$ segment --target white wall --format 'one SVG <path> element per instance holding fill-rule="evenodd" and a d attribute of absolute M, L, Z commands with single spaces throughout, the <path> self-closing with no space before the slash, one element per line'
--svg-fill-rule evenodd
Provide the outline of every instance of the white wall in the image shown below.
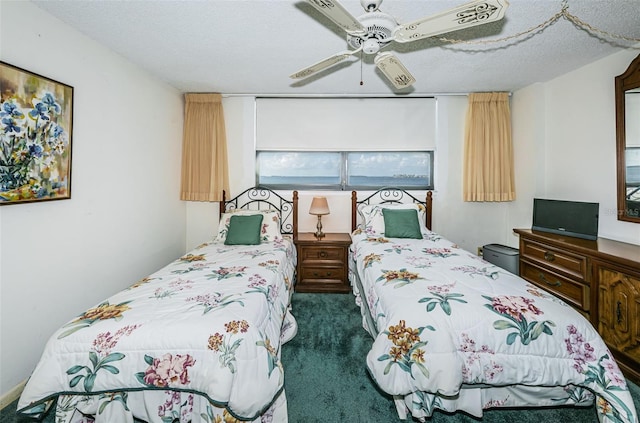
<path fill-rule="evenodd" d="M 543 84 L 537 84 L 514 93 L 514 139 L 526 140 L 518 156 L 530 160 L 521 163 L 536 182 L 525 193 L 546 198 L 596 202 L 600 203 L 599 236 L 640 245 L 640 225 L 617 220 L 616 185 L 616 159 L 614 78 L 625 71 L 637 54 L 637 50 L 627 50 L 607 57 Z M 530 167 L 533 162 L 536 169 Z M 516 167 L 519 173 L 522 168 Z"/>
<path fill-rule="evenodd" d="M 517 245 L 517 239 L 513 236 L 511 227 L 504 226 L 505 221 L 518 220 L 509 216 L 515 203 L 466 203 L 462 201 L 462 159 L 464 126 L 467 104 L 467 96 L 447 96 L 437 98 L 436 160 L 434 174 L 435 184 L 433 229 L 471 251 L 487 243 L 497 243 Z M 255 111 L 255 98 L 248 96 L 222 98 L 227 132 L 230 167 L 231 195 L 235 195 L 255 184 L 255 137 L 254 133 Z M 303 232 L 315 232 L 317 218 L 307 213 L 313 196 L 322 195 L 328 198 L 331 214 L 322 217 L 324 232 L 350 232 L 351 218 L 351 192 L 321 191 L 299 191 L 299 230 Z M 207 203 L 189 203 L 187 224 L 188 246 L 192 247 L 211 238 L 216 229 L 209 218 L 218 215 L 218 205 Z M 415 191 L 414 195 L 423 198 L 425 191 Z M 279 192 L 287 198 L 291 197 L 291 191 Z M 359 198 L 364 198 L 369 192 L 358 192 Z"/>
<path fill-rule="evenodd" d="M 39 203 L 8 205 L 0 208 L 0 399 L 27 377 L 35 365 L 50 334 L 61 325 L 87 308 L 142 278 L 185 252 L 186 205 L 179 200 L 179 189 L 183 107 L 182 94 L 82 35 L 28 2 L 4 2 L 0 3 L 0 60 L 74 86 L 71 199 Z"/>
<path fill-rule="evenodd" d="M 237 195 L 246 189 L 255 185 L 255 98 L 250 96 L 223 97 L 229 163 L 230 197 Z M 327 195 L 330 207 L 331 214 L 323 217 L 323 231 L 328 232 L 350 232 L 350 192 L 318 191 L 299 191 L 299 225 L 300 231 L 315 231 L 317 217 L 307 214 L 313 195 Z M 192 248 L 212 238 L 216 234 L 219 203 L 187 202 L 187 247 Z M 284 198 L 291 199 L 292 191 L 278 191 Z"/>
<path fill-rule="evenodd" d="M 462 198 L 463 175 L 464 129 L 468 100 L 466 96 L 438 97 L 438 126 L 436 188 L 434 203 L 433 229 L 470 252 L 476 252 L 478 247 L 491 243 L 513 245 L 517 243 L 512 234 L 512 227 L 505 224 L 511 220 L 510 213 L 518 199 L 514 202 L 464 202 Z M 516 192 L 518 188 L 519 177 L 516 181 Z M 515 154 L 517 158 L 518 151 L 516 149 Z"/>
<path fill-rule="evenodd" d="M 471 252 L 488 243 L 498 243 L 518 247 L 518 239 L 513 233 L 513 228 L 527 228 L 531 226 L 533 197 L 600 202 L 600 236 L 640 245 L 640 225 L 618 221 L 615 214 L 616 202 L 614 77 L 622 73 L 638 52 L 631 50 L 618 53 L 545 83 L 537 83 L 514 92 L 511 98 L 516 194 L 516 201 L 501 203 L 468 203 L 461 201 L 464 122 L 467 105 L 467 96 L 446 96 L 438 98 L 438 105 L 433 226 L 435 230 Z M 255 183 L 254 147 L 254 97 L 233 97 L 224 99 L 231 166 L 232 196 Z M 313 195 L 328 196 L 331 214 L 322 218 L 324 232 L 348 232 L 350 228 L 350 192 L 316 191 L 300 191 L 300 231 L 315 231 L 316 218 L 307 213 Z M 209 238 L 215 230 L 210 222 L 211 214 L 217 215 L 217 205 L 189 204 L 188 229 L 192 247 Z"/>
<path fill-rule="evenodd" d="M 212 237 L 217 225 L 217 203 L 185 203 L 178 201 L 182 127 L 182 95 L 111 52 L 89 40 L 28 2 L 0 2 L 0 59 L 75 87 L 74 103 L 72 200 L 0 207 L 0 398 L 27 377 L 35 364 L 48 336 L 60 325 L 83 310 L 164 265 L 185 251 Z M 513 93 L 512 108 L 517 199 L 509 203 L 465 203 L 461 201 L 461 167 L 466 97 L 439 97 L 434 229 L 472 252 L 479 245 L 494 242 L 517 246 L 512 227 L 530 227 L 533 196 L 601 202 L 600 236 L 640 244 L 640 225 L 618 221 L 615 215 L 615 139 L 613 78 L 624 71 L 637 52 L 625 50 L 546 83 L 535 84 Z M 254 103 L 251 97 L 224 98 L 230 164 L 231 196 L 254 184 Z M 324 231 L 347 232 L 350 228 L 350 192 L 300 192 L 300 231 L 315 231 L 316 218 L 306 213 L 313 195 L 328 195 L 332 214 L 323 217 Z"/>
<path fill-rule="evenodd" d="M 545 142 L 545 112 L 546 108 L 544 95 L 545 85 L 541 83 L 537 83 L 513 93 L 511 101 L 512 121 L 512 131 L 514 154 L 514 166 L 516 174 L 516 189 L 517 197 L 511 208 L 511 217 L 507 224 L 513 228 L 530 228 L 532 221 L 532 206 L 534 197 L 544 197 L 544 189 L 546 173 Z M 517 247 L 518 239 L 513 237 L 511 245 Z"/>

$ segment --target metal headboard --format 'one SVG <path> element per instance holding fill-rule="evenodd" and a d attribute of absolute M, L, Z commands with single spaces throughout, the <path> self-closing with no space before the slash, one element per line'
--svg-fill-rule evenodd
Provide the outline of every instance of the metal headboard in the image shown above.
<path fill-rule="evenodd" d="M 226 212 L 242 209 L 245 210 L 276 210 L 280 212 L 281 219 L 280 224 L 280 231 L 283 235 L 288 234 L 297 239 L 297 235 L 298 191 L 293 191 L 292 196 L 292 200 L 287 200 L 275 192 L 267 188 L 261 187 L 254 187 L 246 190 L 232 199 L 226 200 L 226 194 L 223 190 L 223 197 L 220 203 L 220 215 Z"/>
<path fill-rule="evenodd" d="M 364 199 L 359 201 L 357 199 L 357 192 L 352 190 L 352 218 L 351 231 L 355 230 L 357 226 L 357 217 L 360 212 L 361 208 L 367 205 L 382 204 L 420 204 L 424 206 L 426 210 L 425 223 L 427 229 L 431 230 L 432 224 L 432 191 L 427 191 L 426 197 L 424 201 L 417 198 L 403 189 L 390 187 L 386 187 L 378 190 Z"/>

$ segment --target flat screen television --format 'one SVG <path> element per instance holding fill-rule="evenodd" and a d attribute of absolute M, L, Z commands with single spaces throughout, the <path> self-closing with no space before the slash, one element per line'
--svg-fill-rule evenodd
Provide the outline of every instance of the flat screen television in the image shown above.
<path fill-rule="evenodd" d="M 534 198 L 533 213 L 533 222 L 532 229 L 535 230 L 559 234 L 591 240 L 596 240 L 598 235 L 599 203 L 556 200 L 546 199 Z"/>

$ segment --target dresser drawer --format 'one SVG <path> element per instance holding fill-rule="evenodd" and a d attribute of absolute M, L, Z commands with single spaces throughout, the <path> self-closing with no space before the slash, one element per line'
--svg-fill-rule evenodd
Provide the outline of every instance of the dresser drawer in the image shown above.
<path fill-rule="evenodd" d="M 334 261 L 340 264 L 344 263 L 346 249 L 341 247 L 321 246 L 306 246 L 301 249 L 301 255 L 298 259 L 304 263 L 321 262 L 325 263 L 329 261 Z"/>
<path fill-rule="evenodd" d="M 520 276 L 539 287 L 548 290 L 572 305 L 590 320 L 609 347 L 620 368 L 630 380 L 640 384 L 640 245 L 625 243 L 604 238 L 589 240 L 528 229 L 513 229 L 520 237 Z"/>
<path fill-rule="evenodd" d="M 521 260 L 520 265 L 520 275 L 525 279 L 557 296 L 573 306 L 584 311 L 588 312 L 590 308 L 590 287 L 586 284 L 568 278 L 544 268 L 531 263 L 525 260 Z"/>
<path fill-rule="evenodd" d="M 306 266 L 302 268 L 301 280 L 305 282 L 311 280 L 339 280 L 342 284 L 342 281 L 346 280 L 346 276 L 344 267 L 312 267 Z"/>
<path fill-rule="evenodd" d="M 587 258 L 584 256 L 560 250 L 544 244 L 528 240 L 524 240 L 521 246 L 521 257 L 526 258 L 532 261 L 536 261 L 551 270 L 569 275 L 574 278 L 585 281 L 588 280 L 587 271 Z"/>

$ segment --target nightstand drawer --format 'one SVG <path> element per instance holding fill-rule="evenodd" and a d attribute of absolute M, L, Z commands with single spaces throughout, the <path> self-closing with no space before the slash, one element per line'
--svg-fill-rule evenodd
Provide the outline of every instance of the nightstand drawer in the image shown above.
<path fill-rule="evenodd" d="M 346 276 L 344 267 L 308 267 L 306 266 L 302 268 L 301 281 L 316 280 L 338 280 L 342 281 L 346 280 Z"/>
<path fill-rule="evenodd" d="M 587 285 L 552 272 L 544 268 L 536 266 L 526 261 L 521 261 L 520 275 L 525 279 L 559 297 L 575 307 L 587 312 L 589 311 L 590 287 Z"/>
<path fill-rule="evenodd" d="M 527 240 L 522 243 L 521 255 L 525 258 L 527 258 L 553 270 L 568 274 L 578 279 L 587 281 L 587 257 L 556 249 L 547 245 Z"/>
<path fill-rule="evenodd" d="M 344 261 L 345 248 L 341 247 L 317 246 L 306 246 L 300 250 L 302 250 L 299 259 L 304 263 L 308 263 L 316 261 L 323 261 L 321 262 L 334 261 L 341 263 Z"/>

